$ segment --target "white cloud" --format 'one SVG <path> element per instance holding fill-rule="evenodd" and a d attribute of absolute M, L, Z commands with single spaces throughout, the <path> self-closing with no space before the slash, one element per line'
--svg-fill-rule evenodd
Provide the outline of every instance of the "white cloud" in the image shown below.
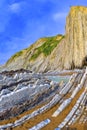
<path fill-rule="evenodd" d="M 21 3 L 14 3 L 9 6 L 10 11 L 12 11 L 14 13 L 19 13 L 21 9 Z"/>
<path fill-rule="evenodd" d="M 54 21 L 59 21 L 57 20 L 62 19 L 66 18 L 67 14 L 66 12 L 59 12 L 54 14 L 53 13 L 53 17 L 52 15 Z"/>

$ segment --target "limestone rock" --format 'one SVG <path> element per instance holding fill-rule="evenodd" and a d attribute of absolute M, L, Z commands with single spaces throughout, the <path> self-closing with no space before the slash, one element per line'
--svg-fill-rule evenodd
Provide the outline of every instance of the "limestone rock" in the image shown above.
<path fill-rule="evenodd" d="M 64 68 L 70 69 L 73 68 L 81 68 L 85 65 L 87 65 L 87 8 L 82 6 L 78 6 L 74 7 L 71 7 L 70 12 L 66 20 L 66 49 L 65 47 L 66 52 L 64 64 Z"/>

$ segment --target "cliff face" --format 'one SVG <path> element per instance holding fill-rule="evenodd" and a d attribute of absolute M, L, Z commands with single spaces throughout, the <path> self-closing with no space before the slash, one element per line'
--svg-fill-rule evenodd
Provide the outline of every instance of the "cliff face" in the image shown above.
<path fill-rule="evenodd" d="M 64 36 L 60 35 L 57 35 L 57 36 L 42 38 L 37 41 L 28 48 L 21 51 L 12 56 L 7 62 L 5 66 L 6 69 L 7 67 L 7 70 L 24 68 L 27 69 L 38 72 L 43 72 L 51 70 L 53 70 L 61 68 L 62 64 L 61 63 L 63 62 L 60 62 L 62 53 L 62 50 L 64 45 L 65 39 L 64 41 Z"/>
<path fill-rule="evenodd" d="M 87 57 L 86 59 L 87 55 L 87 9 L 86 7 L 82 7 L 78 6 L 79 7 L 71 7 L 70 13 L 69 14 L 66 20 L 66 49 L 67 51 L 64 64 L 65 67 L 63 68 L 67 68 L 71 69 L 69 68 L 80 67 L 78 68 L 84 67 L 82 66 L 86 64 Z"/>
<path fill-rule="evenodd" d="M 67 16 L 66 23 L 66 30 L 65 37 L 60 35 L 54 36 L 55 37 L 42 38 L 40 39 L 28 48 L 19 52 L 13 56 L 9 59 L 5 66 L 8 69 L 15 69 L 24 68 L 39 72 L 42 72 L 52 70 L 70 69 L 77 68 L 81 68 L 86 65 L 87 65 L 87 8 L 85 7 L 79 6 L 75 6 L 77 7 L 71 7 L 69 15 Z"/>

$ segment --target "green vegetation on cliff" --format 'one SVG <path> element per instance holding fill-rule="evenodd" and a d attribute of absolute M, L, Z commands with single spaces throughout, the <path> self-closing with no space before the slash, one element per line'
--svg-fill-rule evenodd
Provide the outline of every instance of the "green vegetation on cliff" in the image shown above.
<path fill-rule="evenodd" d="M 41 38 L 33 44 L 28 48 L 25 49 L 19 52 L 18 52 L 9 59 L 6 64 L 10 64 L 11 62 L 16 60 L 21 57 L 25 57 L 29 56 L 28 60 L 30 61 L 34 60 L 32 61 L 36 60 L 36 57 L 37 59 L 40 55 L 41 54 L 43 53 L 45 57 L 46 57 L 51 54 L 51 53 L 54 49 L 60 42 L 64 37 L 63 35 L 56 35 L 58 36 L 49 37 Z"/>
<path fill-rule="evenodd" d="M 7 64 L 12 61 L 16 58 L 22 55 L 23 53 L 23 51 L 19 51 L 21 52 L 18 52 L 11 57 L 7 62 L 6 64 Z"/>
<path fill-rule="evenodd" d="M 30 60 L 34 60 L 42 53 L 45 55 L 43 56 L 47 56 L 51 54 L 51 53 L 54 49 L 60 42 L 64 37 L 65 36 L 59 35 L 60 38 L 58 39 L 55 37 L 48 37 L 45 43 L 40 46 L 41 47 L 36 48 L 34 53 L 31 57 Z"/>

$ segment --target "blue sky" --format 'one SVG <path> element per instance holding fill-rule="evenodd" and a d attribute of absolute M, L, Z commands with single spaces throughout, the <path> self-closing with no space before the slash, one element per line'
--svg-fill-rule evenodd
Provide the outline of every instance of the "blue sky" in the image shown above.
<path fill-rule="evenodd" d="M 80 5 L 87 6 L 87 0 L 60 0 L 62 1 L 58 0 L 0 0 L 0 64 L 4 64 L 14 53 L 19 51 L 27 47 L 32 43 L 36 41 L 38 38 L 46 36 L 50 36 L 59 34 L 63 34 L 65 33 L 65 29 L 66 17 L 67 16 L 71 6 Z"/>

